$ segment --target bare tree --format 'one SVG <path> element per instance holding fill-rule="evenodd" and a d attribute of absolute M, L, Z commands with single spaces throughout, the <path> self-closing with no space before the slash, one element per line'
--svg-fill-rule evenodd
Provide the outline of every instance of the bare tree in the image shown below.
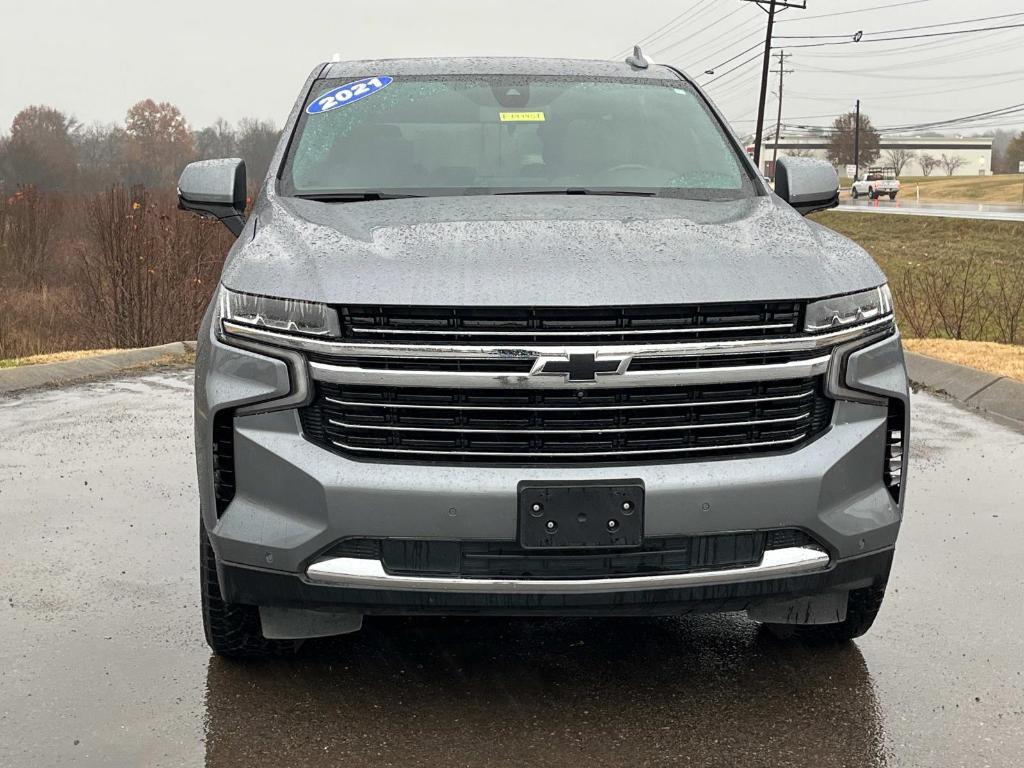
<path fill-rule="evenodd" d="M 869 117 L 861 112 L 859 123 L 859 144 L 855 137 L 857 118 L 853 111 L 839 116 L 833 122 L 827 153 L 828 159 L 836 166 L 858 163 L 861 167 L 868 167 L 879 155 L 879 147 L 880 137 L 878 131 L 873 127 Z M 855 144 L 859 158 L 854 158 Z"/>
<path fill-rule="evenodd" d="M 886 150 L 884 154 L 885 161 L 890 165 L 894 167 L 896 175 L 898 176 L 902 175 L 905 166 L 914 156 L 913 151 L 902 148 L 892 148 Z"/>
<path fill-rule="evenodd" d="M 1022 317 L 1024 319 L 1024 260 L 1015 264 L 1000 264 L 995 271 L 996 278 L 998 309 L 993 312 L 993 321 L 999 333 L 999 340 L 1004 343 L 1013 344 L 1018 343 Z"/>
<path fill-rule="evenodd" d="M 219 117 L 213 124 L 194 133 L 194 139 L 199 159 L 225 158 L 232 157 L 237 154 L 237 137 L 235 131 L 227 121 Z"/>
<path fill-rule="evenodd" d="M 940 163 L 945 171 L 947 176 L 952 176 L 956 171 L 958 169 L 964 165 L 964 161 L 962 157 L 955 155 L 947 155 L 944 153 L 941 157 Z"/>
<path fill-rule="evenodd" d="M 930 154 L 924 153 L 919 156 L 918 161 L 924 176 L 930 176 L 931 173 L 940 163 L 939 159 Z"/>
<path fill-rule="evenodd" d="M 267 173 L 279 138 L 280 132 L 272 122 L 250 118 L 244 118 L 239 121 L 237 133 L 237 152 L 246 162 L 248 179 L 251 189 L 258 189 Z"/>

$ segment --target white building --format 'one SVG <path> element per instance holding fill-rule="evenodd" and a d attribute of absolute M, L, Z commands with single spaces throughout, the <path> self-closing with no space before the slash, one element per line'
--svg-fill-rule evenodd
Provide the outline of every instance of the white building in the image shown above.
<path fill-rule="evenodd" d="M 880 141 L 880 155 L 873 165 L 893 165 L 888 156 L 890 150 L 909 152 L 911 156 L 901 170 L 901 176 L 924 176 L 920 161 L 921 155 L 929 155 L 940 161 L 944 155 L 948 158 L 958 158 L 959 165 L 952 174 L 960 176 L 991 174 L 993 137 L 972 137 L 968 138 L 951 136 L 929 137 L 897 136 L 883 136 Z M 803 135 L 788 136 L 783 132 L 778 141 L 778 156 L 797 154 L 827 159 L 828 138 Z M 773 134 L 763 140 L 761 156 L 762 168 L 769 177 L 773 176 L 771 164 L 775 143 Z M 948 173 L 940 163 L 931 172 L 931 176 L 942 176 Z M 845 175 L 844 168 L 839 168 L 840 176 Z M 747 149 L 752 152 L 752 145 Z"/>

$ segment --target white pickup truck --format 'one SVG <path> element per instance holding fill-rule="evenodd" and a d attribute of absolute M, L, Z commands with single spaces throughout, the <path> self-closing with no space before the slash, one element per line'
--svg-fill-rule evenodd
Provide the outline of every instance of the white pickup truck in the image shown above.
<path fill-rule="evenodd" d="M 894 168 L 886 167 L 870 168 L 863 178 L 854 180 L 851 186 L 851 195 L 855 200 L 862 195 L 866 195 L 873 200 L 883 195 L 888 195 L 891 201 L 895 199 L 901 187 Z"/>

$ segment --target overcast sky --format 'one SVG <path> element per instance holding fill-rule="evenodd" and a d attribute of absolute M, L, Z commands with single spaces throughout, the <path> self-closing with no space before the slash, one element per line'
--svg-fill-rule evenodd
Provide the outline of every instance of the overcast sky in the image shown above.
<path fill-rule="evenodd" d="M 746 0 L 385 0 L 356 2 L 347 0 L 252 0 L 236 3 L 207 0 L 160 2 L 116 0 L 0 0 L 0 131 L 6 132 L 15 113 L 28 104 L 47 104 L 69 112 L 84 123 L 121 121 L 130 104 L 147 97 L 178 104 L 191 124 L 202 127 L 221 116 L 233 122 L 246 115 L 282 122 L 310 68 L 338 51 L 344 59 L 433 55 L 513 55 L 609 58 L 683 14 L 647 47 L 661 61 L 677 64 L 696 75 L 763 41 L 764 13 Z M 982 33 L 884 43 L 791 49 L 785 85 L 784 121 L 827 125 L 830 116 L 851 108 L 856 97 L 877 126 L 898 126 L 963 116 L 1024 101 L 1024 27 Z M 788 10 L 778 17 L 777 35 L 848 35 L 1021 12 L 1015 17 L 974 23 L 976 27 L 1024 22 L 1024 3 L 999 0 L 806 0 L 807 10 Z M 708 90 L 741 133 L 753 128 L 760 63 L 751 61 L 730 74 L 722 74 L 758 53 L 756 48 L 719 67 Z M 779 46 L 823 41 L 778 39 Z M 898 33 L 918 34 L 962 27 Z M 774 115 L 774 97 L 769 96 L 769 114 Z"/>

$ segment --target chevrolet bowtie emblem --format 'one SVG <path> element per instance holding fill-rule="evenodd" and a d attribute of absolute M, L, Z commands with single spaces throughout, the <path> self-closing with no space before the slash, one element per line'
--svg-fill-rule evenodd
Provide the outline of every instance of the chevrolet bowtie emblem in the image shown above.
<path fill-rule="evenodd" d="M 554 375 L 563 376 L 566 381 L 573 382 L 591 382 L 596 381 L 598 374 L 620 374 L 624 372 L 629 362 L 629 357 L 604 357 L 598 358 L 594 353 L 571 353 L 566 357 L 539 357 L 531 371 L 531 375 Z"/>

